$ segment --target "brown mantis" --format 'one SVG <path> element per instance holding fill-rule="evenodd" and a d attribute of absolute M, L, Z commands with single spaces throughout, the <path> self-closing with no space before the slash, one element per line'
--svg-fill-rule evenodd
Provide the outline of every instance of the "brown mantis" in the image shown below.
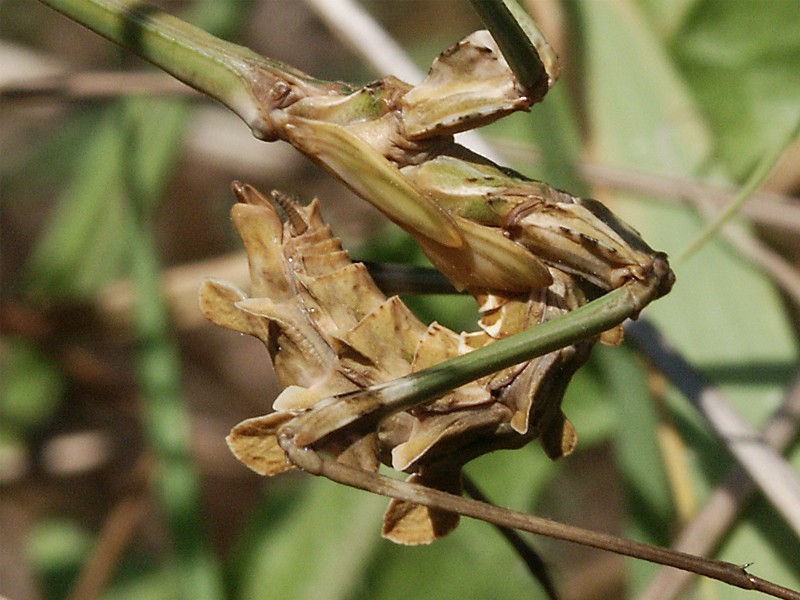
<path fill-rule="evenodd" d="M 205 313 L 214 321 L 260 337 L 269 348 L 287 389 L 273 406 L 279 412 L 236 428 L 228 442 L 238 457 L 264 475 L 285 470 L 281 446 L 324 449 L 364 469 L 375 470 L 379 457 L 428 485 L 460 492 L 460 464 L 494 448 L 515 447 L 537 437 L 553 459 L 570 453 L 577 435 L 559 407 L 571 374 L 587 359 L 594 335 L 520 365 L 485 362 L 495 374 L 440 397 L 458 384 L 448 377 L 441 392 L 419 382 L 427 367 L 454 368 L 444 360 L 468 353 L 577 309 L 602 291 L 637 285 L 628 302 L 633 313 L 670 288 L 673 277 L 662 254 L 650 250 L 637 234 L 595 201 L 579 199 L 499 167 L 453 143 L 452 134 L 528 106 L 532 99 L 525 95 L 487 32 L 478 32 L 442 54 L 423 83 L 414 88 L 390 78 L 355 91 L 322 93 L 299 78 L 272 81 L 269 137 L 286 138 L 413 234 L 431 260 L 457 288 L 469 290 L 479 302 L 482 332 L 459 337 L 436 326 L 426 330 L 394 299 L 386 302 L 368 282 L 332 268 L 320 283 L 287 275 L 311 260 L 322 263 L 326 253 L 314 246 L 309 259 L 289 231 L 284 233 L 286 248 L 270 248 L 269 240 L 281 239 L 271 218 L 239 206 L 234 217 L 250 251 L 254 298 L 249 301 L 218 285 L 207 286 L 202 294 Z M 452 518 L 436 514 L 427 521 L 404 505 L 388 516 L 384 531 L 398 542 L 429 542 L 452 528 Z M 285 203 L 295 235 L 301 240 L 313 221 Z M 236 193 L 247 203 L 265 205 L 254 190 L 239 186 Z M 306 307 L 289 317 L 279 305 L 282 300 Z M 337 254 L 341 249 L 334 241 L 313 241 Z M 411 388 L 397 379 L 413 371 Z M 488 375 L 465 370 L 465 381 Z M 286 254 L 288 263 L 274 266 Z M 479 351 L 472 359 L 486 360 Z M 359 290 L 352 298 L 345 290 Z"/>
<path fill-rule="evenodd" d="M 523 327 L 508 324 L 533 305 L 584 316 L 580 309 L 603 289 L 621 292 L 603 297 L 608 306 L 617 299 L 618 311 L 606 319 L 586 319 L 592 326 L 568 341 L 550 342 L 540 351 L 556 353 L 561 346 L 576 353 L 575 369 L 586 349 L 577 347 L 640 310 L 648 301 L 668 291 L 672 279 L 664 257 L 651 251 L 633 232 L 592 201 L 582 201 L 499 168 L 451 144 L 450 133 L 525 107 L 536 95 L 497 85 L 488 85 L 482 98 L 472 82 L 466 87 L 477 93 L 477 108 L 467 103 L 466 118 L 443 119 L 423 109 L 433 96 L 446 116 L 457 112 L 443 100 L 435 77 L 413 91 L 400 82 L 384 80 L 384 84 L 360 90 L 317 82 L 284 67 L 264 68 L 263 62 L 243 60 L 244 71 L 255 75 L 258 106 L 247 118 L 261 137 L 288 139 L 415 235 L 433 262 L 459 286 L 478 294 L 486 321 L 503 337 Z M 435 377 L 445 366 L 391 384 L 318 406 L 298 416 L 295 424 L 275 433 L 275 440 L 289 456 L 311 470 L 312 463 L 302 458 L 318 442 L 360 422 L 365 412 L 375 419 L 365 421 L 372 428 L 413 405 L 436 396 L 461 380 L 451 377 L 436 383 Z M 559 411 L 559 393 L 551 391 L 555 425 L 529 425 L 530 410 L 518 409 L 502 421 L 521 436 L 547 431 L 549 452 L 556 456 L 569 452 L 574 433 Z M 456 63 L 469 63 L 468 53 L 487 57 L 485 62 L 500 65 L 498 52 L 485 39 L 469 40 L 448 56 Z M 562 298 L 573 294 L 562 307 L 551 301 L 528 297 L 530 290 L 554 292 L 557 285 Z M 525 343 L 519 354 L 504 358 L 510 364 L 539 351 Z M 483 352 L 469 356 L 473 363 L 485 362 L 491 370 L 499 370 L 501 362 L 489 362 Z M 508 67 L 499 70 L 498 80 L 512 81 Z M 481 370 L 457 375 L 465 381 L 480 376 Z M 550 378 L 565 386 L 566 372 Z M 442 70 L 453 67 L 442 59 Z M 403 118 L 397 122 L 398 105 Z"/>

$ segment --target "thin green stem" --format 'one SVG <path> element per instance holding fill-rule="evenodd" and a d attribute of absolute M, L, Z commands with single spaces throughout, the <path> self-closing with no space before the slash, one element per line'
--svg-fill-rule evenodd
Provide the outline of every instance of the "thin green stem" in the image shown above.
<path fill-rule="evenodd" d="M 709 223 L 697 236 L 677 257 L 673 263 L 677 265 L 684 262 L 698 251 L 701 247 L 714 238 L 721 228 L 740 211 L 742 207 L 760 187 L 775 167 L 787 148 L 800 134 L 800 119 L 798 119 L 794 127 L 768 152 L 762 158 L 738 193 L 718 217 Z"/>
<path fill-rule="evenodd" d="M 644 283 L 633 281 L 567 314 L 476 350 L 382 385 L 381 394 L 386 400 L 386 406 L 396 410 L 403 410 L 418 403 L 505 368 L 567 346 L 580 340 L 596 336 L 637 314 L 640 306 L 645 304 L 656 295 L 655 282 Z"/>
<path fill-rule="evenodd" d="M 470 382 L 503 369 L 596 336 L 637 315 L 641 308 L 663 293 L 660 279 L 655 277 L 643 282 L 632 281 L 569 313 L 483 347 L 405 376 L 360 390 L 333 397 L 294 419 L 291 427 L 296 445 L 305 446 L 367 414 L 377 419 L 411 408 Z"/>

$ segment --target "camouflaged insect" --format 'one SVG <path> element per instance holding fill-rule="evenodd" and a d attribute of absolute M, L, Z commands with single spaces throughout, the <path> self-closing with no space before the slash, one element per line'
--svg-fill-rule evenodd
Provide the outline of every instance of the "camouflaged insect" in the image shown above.
<path fill-rule="evenodd" d="M 284 390 L 274 402 L 272 414 L 248 420 L 235 427 L 227 440 L 235 455 L 258 474 L 273 475 L 292 468 L 281 443 L 335 457 L 337 461 L 375 472 L 382 463 L 409 474 L 411 481 L 460 495 L 462 465 L 492 450 L 519 447 L 537 438 L 552 459 L 571 453 L 578 437 L 560 407 L 570 376 L 585 362 L 596 339 L 588 338 L 437 396 L 394 405 L 381 395 L 396 379 L 482 347 L 573 311 L 603 293 L 633 282 L 646 283 L 650 292 L 635 308 L 669 291 L 674 279 L 663 253 L 653 251 L 638 234 L 597 201 L 578 198 L 499 166 L 455 143 L 452 134 L 492 121 L 541 99 L 544 93 L 522 90 L 488 32 L 473 34 L 437 58 L 426 79 L 415 88 L 391 77 L 359 89 L 316 81 L 295 70 L 271 64 L 258 83 L 266 90 L 258 130 L 265 139 L 286 139 L 413 235 L 433 264 L 459 289 L 469 291 L 478 301 L 480 332 L 458 334 L 437 324 L 424 326 L 397 297 L 385 298 L 361 264 L 353 264 L 319 216 L 317 202 L 303 209 L 275 196 L 290 217 L 283 225 L 270 202 L 250 186 L 234 186 L 240 200 L 232 214 L 247 249 L 251 274 L 250 296 L 220 282 L 208 282 L 200 294 L 204 313 L 216 323 L 260 338 L 267 346 Z M 385 516 L 384 535 L 399 543 L 427 543 L 450 531 L 457 523 L 457 515 L 394 499 Z M 612 344 L 621 340 L 621 326 L 600 336 Z"/>
<path fill-rule="evenodd" d="M 361 263 L 353 263 L 320 216 L 317 200 L 305 208 L 282 202 L 291 217 L 283 224 L 269 201 L 251 186 L 234 186 L 242 203 L 235 205 L 231 214 L 247 249 L 251 275 L 251 296 L 219 281 L 206 281 L 200 294 L 203 314 L 219 325 L 258 337 L 268 348 L 281 383 L 286 387 L 273 404 L 274 413 L 246 420 L 234 428 L 227 440 L 235 455 L 254 471 L 271 476 L 292 468 L 276 438 L 281 427 L 329 397 L 390 381 L 555 317 L 586 302 L 586 296 L 571 276 L 552 268 L 553 284 L 523 300 L 497 297 L 484 301 L 480 332 L 458 334 L 438 324 L 423 325 L 397 297 L 385 298 Z M 517 448 L 539 437 L 548 455 L 555 459 L 572 451 L 578 437 L 561 410 L 561 399 L 571 375 L 585 362 L 594 341 L 589 339 L 471 383 L 427 403 L 376 422 L 359 422 L 315 443 L 313 448 L 362 469 L 375 471 L 381 462 L 411 474 L 411 481 L 461 494 L 460 469 L 470 459 L 499 448 Z M 453 529 L 458 516 L 393 500 L 385 517 L 384 535 L 397 542 L 412 544 L 429 542 Z"/>

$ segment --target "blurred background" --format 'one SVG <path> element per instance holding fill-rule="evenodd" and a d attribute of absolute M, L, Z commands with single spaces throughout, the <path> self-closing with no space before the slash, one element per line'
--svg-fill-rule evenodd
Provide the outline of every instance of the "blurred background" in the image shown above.
<path fill-rule="evenodd" d="M 430 547 L 401 548 L 379 538 L 384 499 L 295 472 L 265 481 L 235 461 L 223 438 L 240 420 L 268 412 L 279 389 L 261 343 L 205 323 L 197 308 L 196 289 L 209 275 L 247 287 L 246 261 L 228 215 L 233 179 L 322 201 L 324 215 L 357 259 L 422 263 L 420 252 L 404 234 L 287 145 L 258 143 L 236 117 L 35 0 L 0 1 L 0 352 L 0 594 L 16 600 L 70 598 L 495 598 L 540 597 L 541 590 L 492 526 L 465 520 L 455 532 Z M 527 2 L 562 58 L 562 80 L 541 105 L 489 127 L 484 133 L 503 162 L 563 189 L 600 198 L 640 230 L 651 245 L 678 257 L 766 156 L 784 147 L 800 116 L 800 2 L 788 0 L 731 3 L 724 0 L 543 0 Z M 555 465 L 535 445 L 482 458 L 467 469 L 492 500 L 506 507 L 667 546 L 730 471 L 734 461 L 696 411 L 628 345 L 599 349 L 571 385 L 564 407 L 582 438 L 575 454 Z M 767 181 L 723 234 L 676 264 L 675 292 L 647 310 L 647 316 L 756 428 L 796 397 L 798 313 L 800 302 L 800 145 L 790 142 Z M 218 35 L 322 77 L 365 83 L 388 74 L 370 67 L 369 57 L 386 49 L 345 43 L 311 3 L 283 0 L 160 2 L 169 11 Z M 800 539 L 769 503 L 756 493 L 715 544 L 715 555 L 789 586 L 800 587 Z M 424 72 L 436 55 L 481 25 L 466 0 L 360 2 Z M 532 538 L 566 599 L 635 598 L 652 581 L 656 567 L 572 545 Z M 473 303 L 467 298 L 410 298 L 419 316 L 460 330 L 474 327 Z M 737 598 L 742 592 L 706 582 L 680 597 Z M 347 31 L 360 38 L 356 15 L 336 5 Z"/>

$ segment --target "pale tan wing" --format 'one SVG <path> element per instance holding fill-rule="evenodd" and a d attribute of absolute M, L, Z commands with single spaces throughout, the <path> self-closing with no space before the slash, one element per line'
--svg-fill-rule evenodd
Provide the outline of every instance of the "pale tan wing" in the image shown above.
<path fill-rule="evenodd" d="M 271 413 L 273 414 L 248 419 L 236 425 L 226 439 L 229 447 L 234 455 L 250 469 L 263 476 L 272 476 L 294 468 L 292 464 L 287 461 L 285 453 L 278 443 L 277 432 L 280 426 L 292 419 L 292 415 L 288 413 Z"/>

